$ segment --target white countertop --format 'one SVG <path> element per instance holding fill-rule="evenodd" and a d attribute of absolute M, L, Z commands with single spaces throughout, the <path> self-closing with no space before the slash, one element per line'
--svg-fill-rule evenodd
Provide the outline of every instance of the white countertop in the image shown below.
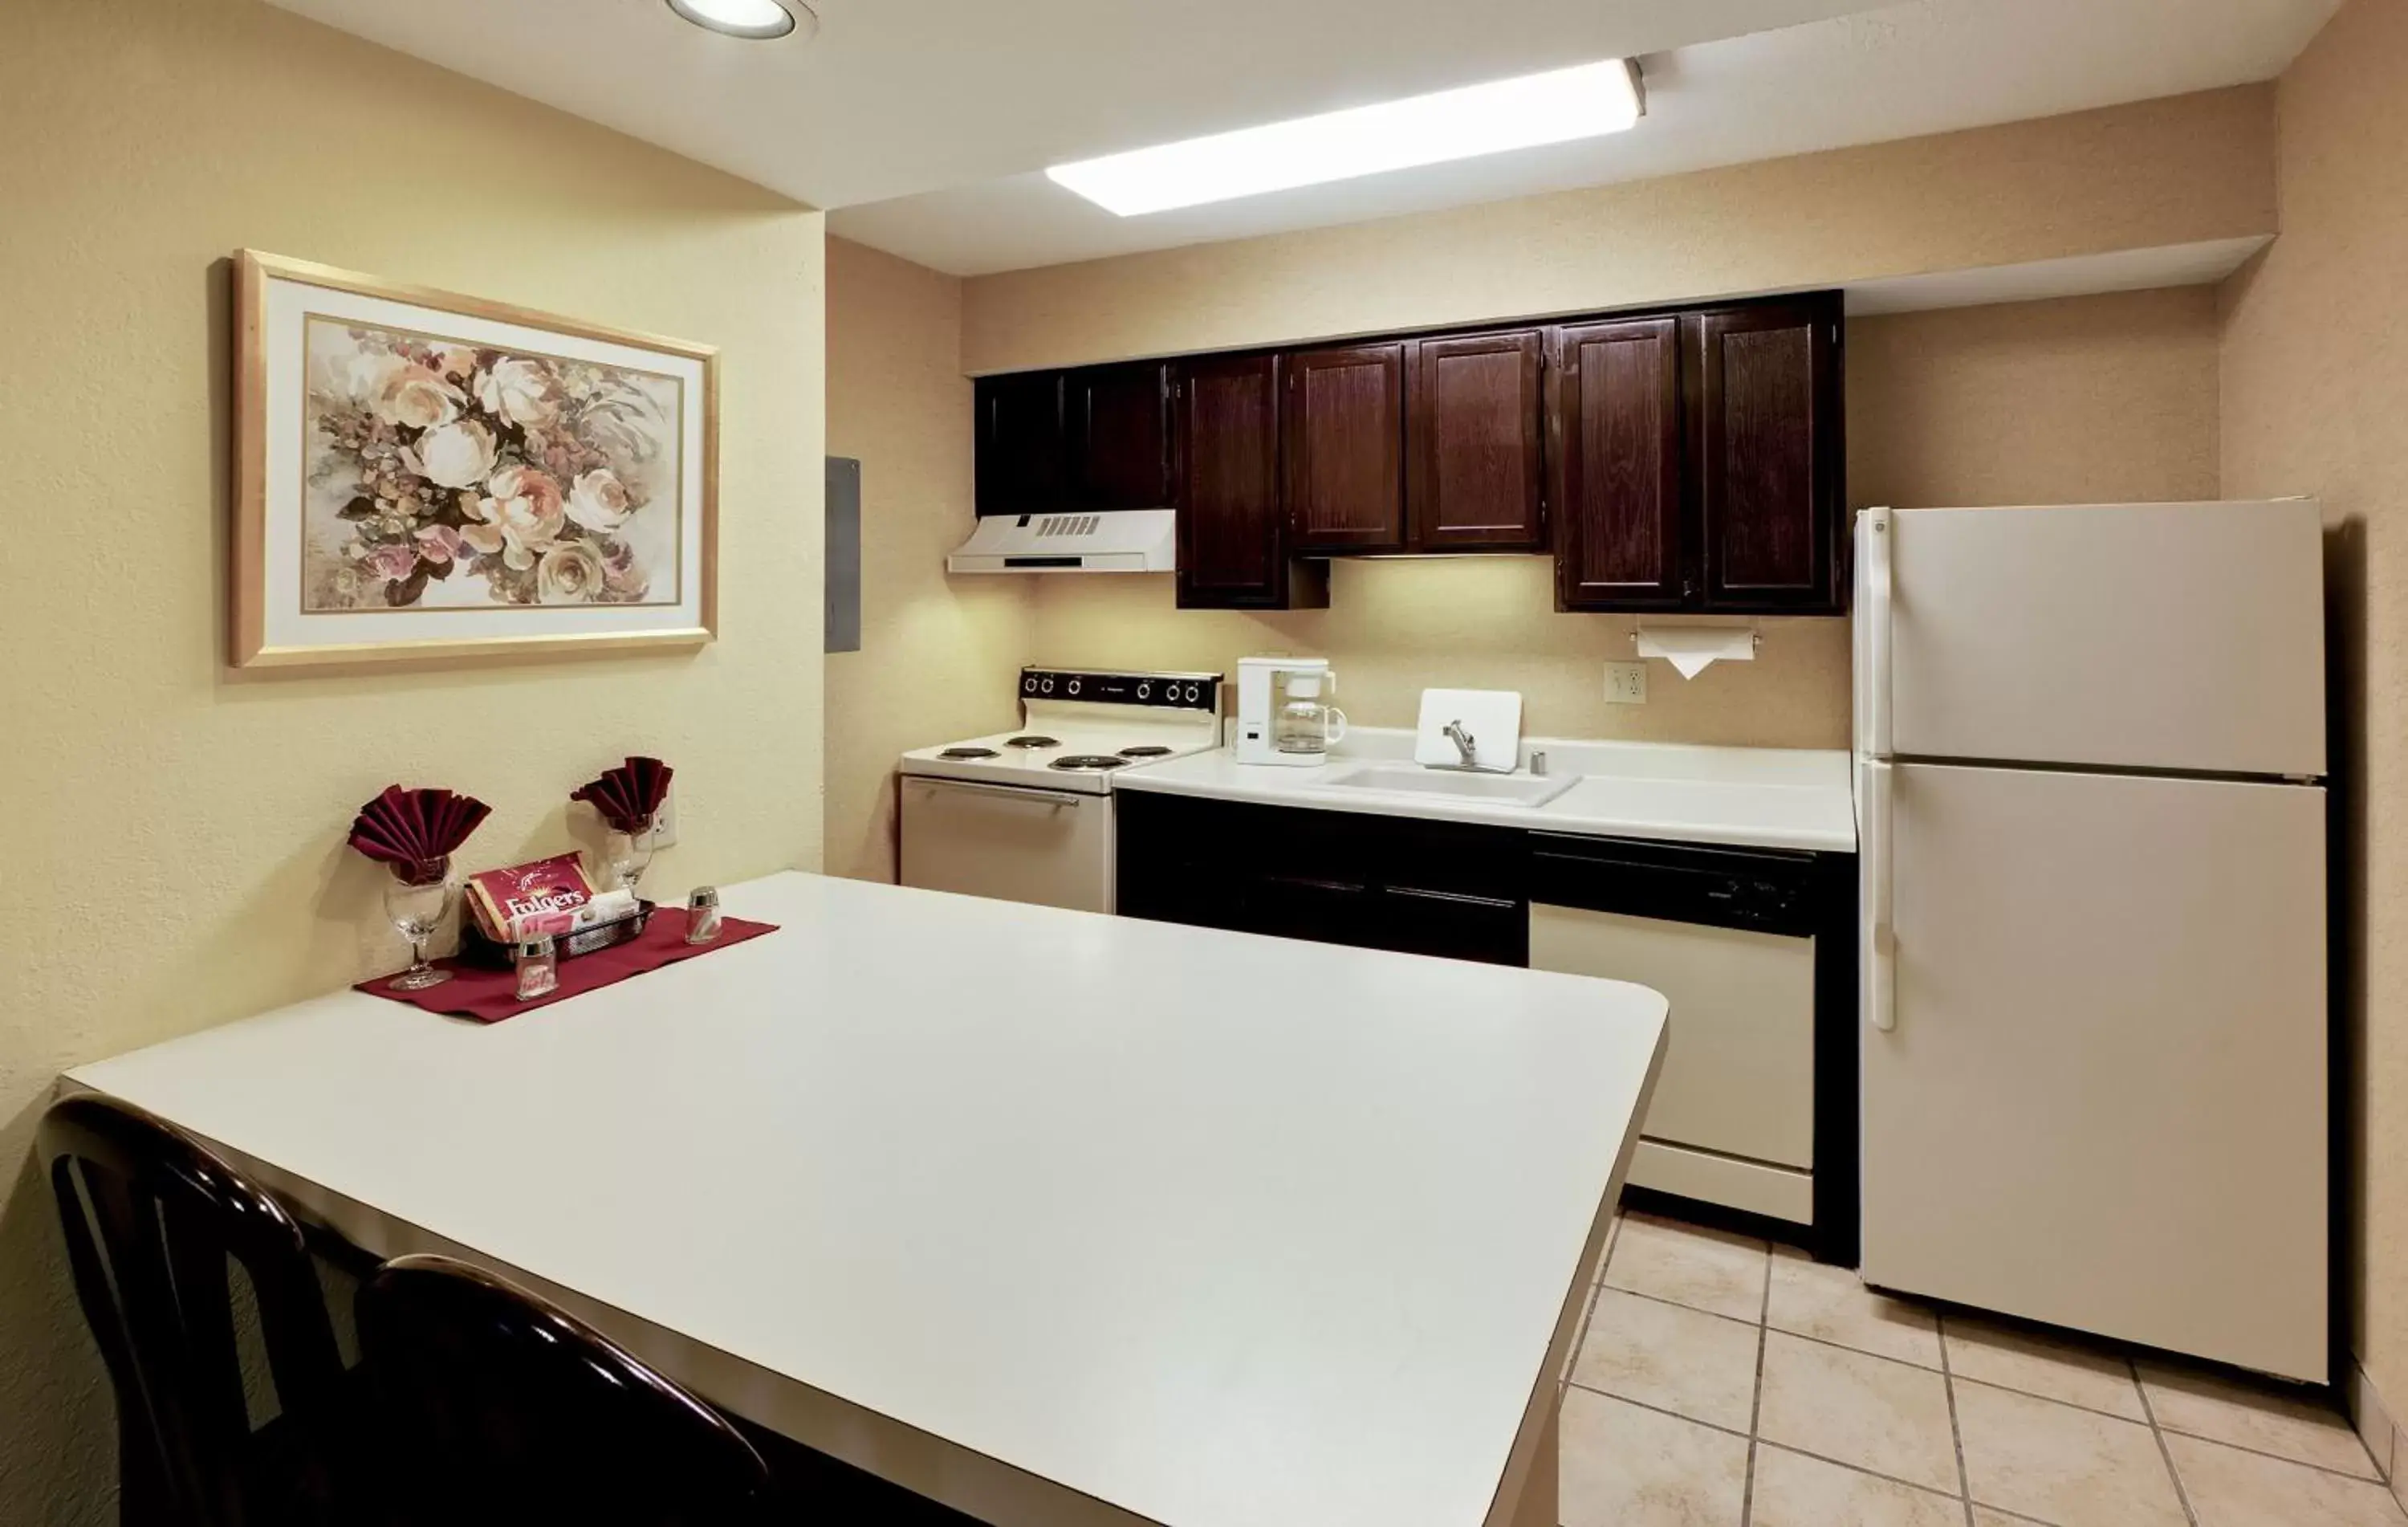
<path fill-rule="evenodd" d="M 1123 770 L 1113 779 L 1114 788 L 1297 807 L 1469 822 L 1570 833 L 1854 853 L 1856 837 L 1849 756 L 1842 750 L 1796 750 L 1524 739 L 1523 764 L 1535 750 L 1548 753 L 1550 776 L 1580 775 L 1580 783 L 1539 808 L 1331 786 L 1326 783 L 1351 762 L 1411 760 L 1412 733 L 1406 729 L 1356 727 L 1326 766 L 1308 768 L 1239 764 L 1229 749 Z"/>
<path fill-rule="evenodd" d="M 73 1071 L 70 1081 L 129 1100 L 214 1141 L 372 1252 L 459 1247 L 558 1294 L 720 1404 L 1000 1524 L 1158 1522 L 1182 1527 L 1474 1527 L 1527 1461 L 1537 1395 L 1547 1404 L 1664 1038 L 1665 1000 L 1621 983 L 1237 934 L 790 873 L 726 888 L 728 913 L 780 922 L 781 931 L 487 1028 L 347 990 Z"/>

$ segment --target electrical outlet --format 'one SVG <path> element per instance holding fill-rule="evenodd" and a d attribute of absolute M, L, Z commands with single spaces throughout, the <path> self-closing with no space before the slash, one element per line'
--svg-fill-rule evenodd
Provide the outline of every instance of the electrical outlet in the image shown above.
<path fill-rule="evenodd" d="M 1624 704 L 1645 704 L 1647 699 L 1646 667 L 1644 661 L 1612 661 L 1606 664 L 1606 683 L 1605 697 L 1608 703 Z"/>
<path fill-rule="evenodd" d="M 655 830 L 653 845 L 656 849 L 674 846 L 677 841 L 677 800 L 673 781 L 655 816 Z"/>

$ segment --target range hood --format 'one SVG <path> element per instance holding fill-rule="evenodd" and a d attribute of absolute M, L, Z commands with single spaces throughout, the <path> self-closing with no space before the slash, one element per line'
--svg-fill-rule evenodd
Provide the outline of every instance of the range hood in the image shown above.
<path fill-rule="evenodd" d="M 1175 568 L 1174 511 L 1168 508 L 1054 514 L 998 514 L 981 517 L 969 538 L 947 556 L 947 571 L 955 573 L 1119 572 L 1172 571 Z"/>

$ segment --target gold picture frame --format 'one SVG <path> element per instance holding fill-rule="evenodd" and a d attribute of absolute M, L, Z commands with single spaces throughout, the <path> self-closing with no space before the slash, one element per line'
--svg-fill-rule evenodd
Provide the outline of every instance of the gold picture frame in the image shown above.
<path fill-rule="evenodd" d="M 717 635 L 718 349 L 244 249 L 234 258 L 235 437 L 228 664 L 237 670 L 530 658 L 698 647 Z"/>

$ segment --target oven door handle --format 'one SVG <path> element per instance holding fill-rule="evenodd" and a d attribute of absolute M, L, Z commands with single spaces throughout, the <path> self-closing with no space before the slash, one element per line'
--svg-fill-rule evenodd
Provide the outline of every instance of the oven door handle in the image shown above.
<path fill-rule="evenodd" d="M 910 776 L 907 781 L 911 785 L 933 790 L 940 788 L 957 790 L 1002 799 L 1026 804 L 1039 804 L 1051 807 L 1080 806 L 1091 800 L 1105 799 L 1067 792 L 1024 787 L 999 785 L 930 776 Z"/>

